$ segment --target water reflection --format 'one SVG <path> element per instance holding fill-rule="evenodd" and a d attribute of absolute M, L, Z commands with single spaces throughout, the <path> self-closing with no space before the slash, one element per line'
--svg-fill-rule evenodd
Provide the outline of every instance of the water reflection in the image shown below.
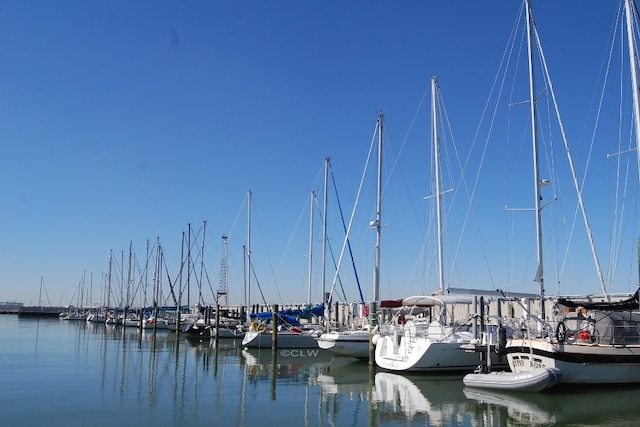
<path fill-rule="evenodd" d="M 310 378 L 315 378 L 333 358 L 333 353 L 329 351 L 320 349 L 281 349 L 274 351 L 271 349 L 258 349 L 251 348 L 242 350 L 247 375 L 252 381 L 269 380 L 279 380 L 283 382 L 297 382 L 308 383 Z"/>
<path fill-rule="evenodd" d="M 462 390 L 461 376 L 406 376 L 383 372 L 378 372 L 375 377 L 375 398 L 381 419 L 388 420 L 420 420 L 432 425 L 457 425 L 468 421 L 467 410 L 467 400 Z"/>
<path fill-rule="evenodd" d="M 317 376 L 316 381 L 321 388 L 323 394 L 327 395 L 348 394 L 357 394 L 368 393 L 372 385 L 372 374 L 369 369 L 368 364 L 357 359 L 348 357 L 335 356 L 323 371 Z"/>
<path fill-rule="evenodd" d="M 239 340 L 199 340 L 173 334 L 85 323 L 14 321 L 4 320 L 0 325 L 9 344 L 0 349 L 0 364 L 5 367 L 0 385 L 11 392 L 3 409 L 14 425 L 50 425 L 51 414 L 65 414 L 61 419 L 72 425 L 111 425 L 127 420 L 132 424 L 188 426 L 205 425 L 234 425 L 377 426 L 426 425 L 460 426 L 561 425 L 635 425 L 640 415 L 640 388 L 553 389 L 540 393 L 502 393 L 464 388 L 461 376 L 405 375 L 373 370 L 365 363 L 318 349 L 286 350 L 257 349 L 243 350 Z M 33 389 L 54 399 L 39 401 L 38 410 L 33 411 Z"/>
<path fill-rule="evenodd" d="M 464 395 L 474 403 L 473 410 L 479 420 L 487 423 L 491 420 L 500 420 L 508 425 L 520 425 L 524 424 L 532 426 L 553 425 L 595 425 L 599 426 L 608 425 L 638 425 L 638 409 L 636 403 L 640 397 L 640 388 L 636 387 L 631 388 L 627 387 L 618 387 L 558 388 L 539 393 L 508 393 L 484 390 L 464 389 Z"/>

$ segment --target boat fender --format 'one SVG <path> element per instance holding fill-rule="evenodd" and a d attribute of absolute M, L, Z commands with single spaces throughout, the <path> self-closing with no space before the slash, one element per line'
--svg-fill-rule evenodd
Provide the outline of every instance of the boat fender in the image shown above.
<path fill-rule="evenodd" d="M 374 347 L 375 346 L 376 346 L 379 339 L 380 339 L 380 335 L 376 333 L 371 337 L 371 341 Z"/>
<path fill-rule="evenodd" d="M 507 333 L 506 328 L 504 328 L 501 324 L 498 329 L 498 343 L 496 347 L 496 353 L 502 355 L 506 354 L 506 353 Z"/>
<path fill-rule="evenodd" d="M 294 326 L 293 325 L 290 329 L 291 332 L 300 334 L 301 332 L 302 334 L 302 329 L 298 327 Z"/>
<path fill-rule="evenodd" d="M 566 326 L 563 321 L 559 322 L 557 327 L 555 336 L 559 343 L 564 343 L 567 333 Z"/>

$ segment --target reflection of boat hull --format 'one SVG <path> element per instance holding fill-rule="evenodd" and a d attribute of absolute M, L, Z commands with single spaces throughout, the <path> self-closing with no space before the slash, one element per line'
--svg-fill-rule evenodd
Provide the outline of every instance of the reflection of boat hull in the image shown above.
<path fill-rule="evenodd" d="M 429 425 L 450 425 L 453 420 L 459 419 L 459 414 L 466 412 L 468 401 L 464 395 L 459 376 L 447 376 L 440 374 L 436 376 L 420 375 L 402 375 L 386 372 L 376 372 L 375 377 L 375 388 L 374 399 L 378 402 L 377 409 L 379 413 L 384 413 L 389 420 L 402 420 L 404 425 L 414 424 Z"/>
<path fill-rule="evenodd" d="M 430 403 L 421 392 L 418 387 L 409 380 L 403 377 L 392 374 L 384 373 L 377 373 L 375 377 L 375 397 L 378 402 L 400 403 L 401 408 L 405 415 L 412 416 L 418 413 L 422 413 L 426 414 L 433 412 Z"/>
<path fill-rule="evenodd" d="M 500 390 L 523 391 L 532 391 L 537 392 L 553 386 L 560 380 L 562 374 L 560 370 L 556 368 L 540 368 L 527 373 L 502 372 L 476 373 L 467 374 L 463 379 L 464 384 L 470 387 Z"/>
<path fill-rule="evenodd" d="M 245 349 L 241 352 L 249 366 L 257 365 L 265 365 L 274 362 L 281 364 L 325 364 L 330 362 L 333 357 L 333 353 L 317 348 L 285 349 L 279 349 L 274 352 L 270 350 L 266 351 L 259 349 Z"/>
<path fill-rule="evenodd" d="M 540 393 L 518 393 L 496 390 L 484 390 L 472 388 L 464 388 L 464 394 L 475 407 L 473 411 L 477 414 L 483 414 L 485 420 L 496 415 L 503 421 L 501 425 L 525 425 L 529 426 L 572 425 L 613 426 L 630 425 L 637 425 L 637 406 L 630 403 L 638 401 L 640 397 L 640 388 L 636 387 L 555 387 Z"/>
<path fill-rule="evenodd" d="M 277 348 L 303 348 L 318 349 L 318 345 L 313 335 L 309 332 L 298 333 L 287 330 L 277 332 Z M 253 331 L 249 331 L 245 333 L 242 343 L 244 347 L 251 348 L 272 348 L 273 337 L 271 332 Z"/>
<path fill-rule="evenodd" d="M 501 413 L 500 418 L 504 420 L 507 416 L 509 420 L 515 421 L 514 425 L 528 425 L 532 426 L 541 425 L 547 426 L 556 424 L 560 421 L 556 415 L 557 408 L 554 405 L 554 397 L 545 393 L 510 393 L 493 390 L 487 390 L 473 389 L 469 388 L 464 390 L 464 395 L 471 401 L 475 401 L 479 407 L 476 411 L 483 414 L 488 414 Z M 506 416 L 501 412 L 507 410 Z"/>
<path fill-rule="evenodd" d="M 374 369 L 356 358 L 344 357 L 333 357 L 325 369 L 316 378 L 316 382 L 320 385 L 323 394 L 330 395 L 360 393 L 365 393 L 371 389 L 371 381 L 375 372 L 375 367 Z"/>

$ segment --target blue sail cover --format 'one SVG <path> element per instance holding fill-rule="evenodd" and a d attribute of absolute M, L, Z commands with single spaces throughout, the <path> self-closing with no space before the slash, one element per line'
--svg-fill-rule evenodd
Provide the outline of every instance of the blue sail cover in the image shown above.
<path fill-rule="evenodd" d="M 299 318 L 309 319 L 312 315 L 320 317 L 324 315 L 324 303 L 313 306 L 307 306 L 301 309 L 285 309 L 278 311 L 278 315 L 281 320 L 292 325 L 300 325 Z M 249 315 L 251 319 L 267 320 L 272 318 L 274 312 L 270 311 L 264 311 L 266 312 L 253 313 Z"/>

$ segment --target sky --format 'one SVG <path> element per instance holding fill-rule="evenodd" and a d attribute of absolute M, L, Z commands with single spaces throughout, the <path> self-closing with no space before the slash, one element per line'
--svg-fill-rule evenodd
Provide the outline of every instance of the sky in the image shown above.
<path fill-rule="evenodd" d="M 214 302 L 216 291 L 226 284 L 228 304 L 316 303 L 333 288 L 333 300 L 355 301 L 373 298 L 376 232 L 368 223 L 375 218 L 376 184 L 376 121 L 384 112 L 380 298 L 391 300 L 438 290 L 433 188 L 433 155 L 430 81 L 436 75 L 439 88 L 443 179 L 444 239 L 445 286 L 537 293 L 536 260 L 530 132 L 527 119 L 528 81 L 499 84 L 502 59 L 526 72 L 520 38 L 507 56 L 510 37 L 522 10 L 522 2 L 358 1 L 31 1 L 6 0 L 0 4 L 0 299 L 31 305 L 89 305 L 111 303 L 147 304 L 155 298 L 171 306 L 171 289 L 185 303 Z M 607 289 L 617 293 L 634 292 L 638 282 L 635 212 L 638 175 L 635 153 L 606 156 L 632 145 L 617 123 L 631 114 L 612 102 L 600 103 L 604 71 L 610 71 L 608 89 L 627 104 L 631 95 L 613 80 L 622 76 L 620 53 L 611 49 L 613 35 L 620 37 L 617 2 L 588 2 L 577 8 L 573 2 L 535 1 L 533 13 L 584 197 Z M 582 294 L 602 292 L 576 201 L 561 139 L 554 137 L 556 154 L 542 148 L 542 173 L 553 170 L 552 185 L 545 188 L 544 211 L 544 263 L 546 293 Z M 327 255 L 323 264 L 322 223 L 325 157 L 331 164 L 327 211 Z M 490 106 L 497 89 L 512 107 L 499 110 Z M 251 277 L 245 275 L 245 249 L 251 248 Z M 162 250 L 162 273 L 156 279 L 158 243 Z M 345 224 L 351 223 L 349 246 L 345 246 Z M 541 139 L 551 139 L 551 128 L 544 128 Z M 540 106 L 540 117 L 556 115 Z M 541 98 L 552 92 L 540 85 Z M 317 196 L 310 210 L 312 189 Z"/>

